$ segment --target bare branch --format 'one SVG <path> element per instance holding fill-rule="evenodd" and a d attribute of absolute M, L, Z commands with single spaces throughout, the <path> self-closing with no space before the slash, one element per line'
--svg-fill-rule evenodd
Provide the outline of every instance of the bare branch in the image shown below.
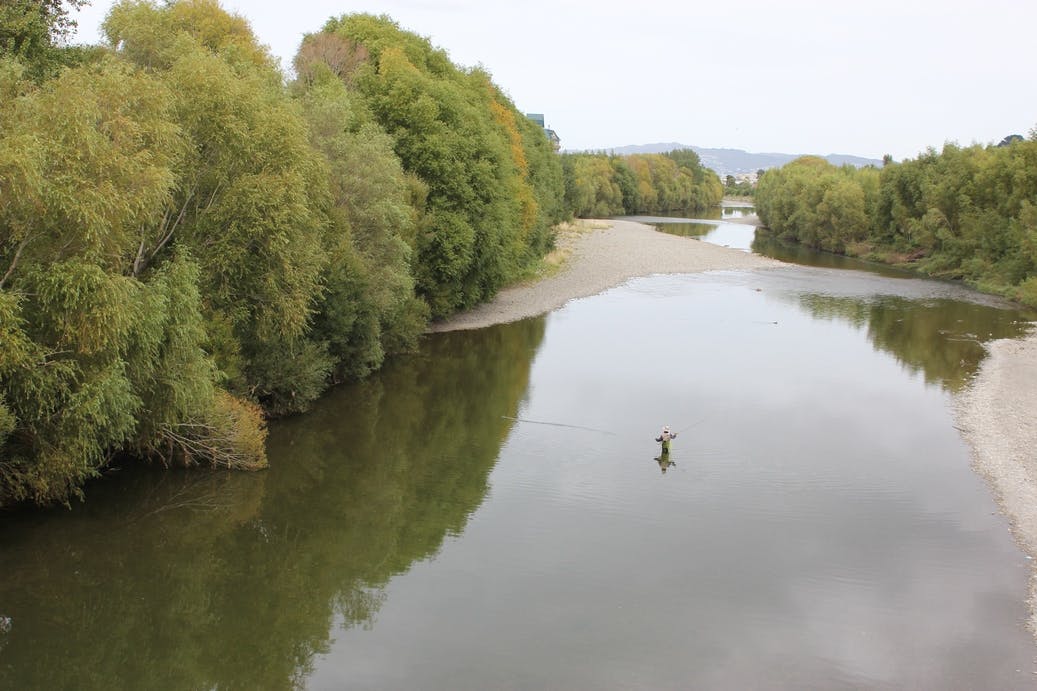
<path fill-rule="evenodd" d="M 137 277 L 142 269 L 143 256 L 146 240 L 145 230 L 143 226 L 140 227 L 141 241 L 136 256 L 133 263 L 132 274 L 133 277 Z"/>
<path fill-rule="evenodd" d="M 23 250 L 34 236 L 28 236 L 18 245 L 11 263 L 8 269 L 2 278 L 0 278 L 0 289 L 3 289 L 7 281 L 13 273 L 18 263 Z"/>
<path fill-rule="evenodd" d="M 206 205 L 203 210 L 207 210 L 211 207 L 215 200 L 215 198 L 223 183 L 217 183 L 213 190 L 212 194 L 209 201 Z"/>
<path fill-rule="evenodd" d="M 144 261 L 139 253 L 138 260 L 134 262 L 133 274 L 134 277 L 138 276 L 155 258 L 173 236 L 183 219 L 185 215 L 191 200 L 194 195 L 194 188 L 187 195 L 175 221 L 171 225 L 169 222 L 170 216 L 168 210 L 164 215 L 160 230 L 164 234 L 154 249 Z M 142 237 L 141 255 L 143 251 L 143 239 Z"/>
<path fill-rule="evenodd" d="M 200 461 L 207 461 L 214 467 L 243 470 L 254 470 L 260 467 L 255 458 L 238 448 L 231 437 L 214 426 L 206 423 L 179 423 L 175 425 L 163 425 L 159 432 L 169 445 L 170 454 L 179 453 L 186 465 L 192 465 Z M 163 462 L 167 464 L 172 458 L 163 458 Z"/>

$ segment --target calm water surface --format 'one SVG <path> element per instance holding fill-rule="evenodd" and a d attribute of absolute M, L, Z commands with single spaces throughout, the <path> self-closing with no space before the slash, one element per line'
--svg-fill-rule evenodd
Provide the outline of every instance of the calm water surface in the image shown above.
<path fill-rule="evenodd" d="M 733 221 L 754 215 L 754 207 L 746 205 L 721 206 L 704 212 L 701 218 L 687 218 L 676 216 L 624 216 L 619 218 L 652 225 L 661 231 L 670 234 L 694 238 L 727 247 L 766 254 L 753 246 L 753 227 Z"/>
<path fill-rule="evenodd" d="M 819 267 L 792 268 L 643 278 L 540 318 L 482 330 L 432 335 L 417 355 L 397 360 L 368 382 L 335 390 L 309 414 L 271 425 L 270 471 L 254 475 L 126 469 L 88 488 L 88 502 L 68 510 L 4 516 L 0 531 L 0 688 L 344 688 L 367 689 L 598 688 L 814 688 L 1033 689 L 1035 645 L 1025 628 L 1027 567 L 955 427 L 950 402 L 984 357 L 981 341 L 1020 334 L 1028 315 L 946 284 Z M 668 463 L 660 463 L 654 437 L 663 423 L 681 431 Z"/>

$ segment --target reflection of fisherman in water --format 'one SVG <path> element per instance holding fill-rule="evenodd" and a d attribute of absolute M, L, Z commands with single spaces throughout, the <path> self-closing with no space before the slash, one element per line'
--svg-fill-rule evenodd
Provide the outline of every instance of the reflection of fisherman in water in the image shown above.
<path fill-rule="evenodd" d="M 661 442 L 661 451 L 660 456 L 655 459 L 659 464 L 662 473 L 665 473 L 670 466 L 676 464 L 669 458 L 671 440 L 677 438 L 677 433 L 671 432 L 668 426 L 664 426 L 660 435 L 656 439 L 657 442 Z"/>
<path fill-rule="evenodd" d="M 654 459 L 659 465 L 662 473 L 665 474 L 670 466 L 675 466 L 676 464 L 670 458 L 668 452 L 664 452 L 659 456 Z"/>

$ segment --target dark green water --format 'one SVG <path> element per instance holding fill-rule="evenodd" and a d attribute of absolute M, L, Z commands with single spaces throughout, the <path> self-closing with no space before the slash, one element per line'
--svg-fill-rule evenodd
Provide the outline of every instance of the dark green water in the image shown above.
<path fill-rule="evenodd" d="M 0 531 L 0 689 L 229 689 L 734 688 L 1033 688 L 1035 645 L 1025 627 L 1028 568 L 955 428 L 950 402 L 984 357 L 981 341 L 1021 334 L 1027 315 L 946 284 L 813 267 L 644 278 L 540 318 L 483 330 L 430 336 L 419 354 L 395 361 L 371 381 L 334 390 L 312 413 L 272 425 L 269 471 L 253 475 L 125 469 L 89 487 L 87 503 L 66 510 L 3 516 Z M 681 430 L 664 473 L 653 438 L 664 423 Z"/>

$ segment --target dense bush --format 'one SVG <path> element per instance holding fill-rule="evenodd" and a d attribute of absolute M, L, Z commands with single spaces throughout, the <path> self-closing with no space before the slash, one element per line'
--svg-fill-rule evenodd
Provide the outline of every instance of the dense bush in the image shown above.
<path fill-rule="evenodd" d="M 642 154 L 623 156 L 600 154 L 569 154 L 564 157 L 566 203 L 574 215 L 582 217 L 606 217 L 611 215 L 698 211 L 718 205 L 723 195 L 723 186 L 715 173 L 703 167 L 696 153 L 691 150 L 678 150 L 664 154 Z"/>
<path fill-rule="evenodd" d="M 442 52 L 383 18 L 344 16 L 307 40 L 297 60 L 300 78 L 290 86 L 243 19 L 223 11 L 215 0 L 121 1 L 103 23 L 109 47 L 70 51 L 58 43 L 69 22 L 68 9 L 59 1 L 16 4 L 0 9 L 0 350 L 0 506 L 23 500 L 65 502 L 119 453 L 177 463 L 253 468 L 265 465 L 263 416 L 302 411 L 333 382 L 365 376 L 389 355 L 413 347 L 431 315 L 441 316 L 486 298 L 552 246 L 551 226 L 565 214 L 562 167 L 542 131 L 518 113 L 483 71 L 455 68 Z"/>
<path fill-rule="evenodd" d="M 754 202 L 762 221 L 776 233 L 817 248 L 912 266 L 933 276 L 962 280 L 985 291 L 996 292 L 1037 307 L 1037 140 L 1033 137 L 1003 146 L 974 146 L 963 148 L 948 143 L 939 154 L 931 149 L 915 159 L 877 169 L 836 168 L 817 158 L 803 158 L 762 176 Z"/>
<path fill-rule="evenodd" d="M 415 278 L 419 294 L 429 303 L 433 317 L 441 317 L 493 296 L 497 290 L 551 247 L 550 227 L 562 219 L 560 165 L 542 131 L 522 116 L 482 69 L 460 69 L 425 39 L 404 31 L 387 17 L 352 15 L 330 20 L 321 33 L 306 37 L 297 62 L 298 72 L 309 77 L 320 72 L 313 65 L 321 63 L 351 87 L 359 100 L 391 138 L 404 170 L 419 179 L 424 192 L 413 242 Z"/>

